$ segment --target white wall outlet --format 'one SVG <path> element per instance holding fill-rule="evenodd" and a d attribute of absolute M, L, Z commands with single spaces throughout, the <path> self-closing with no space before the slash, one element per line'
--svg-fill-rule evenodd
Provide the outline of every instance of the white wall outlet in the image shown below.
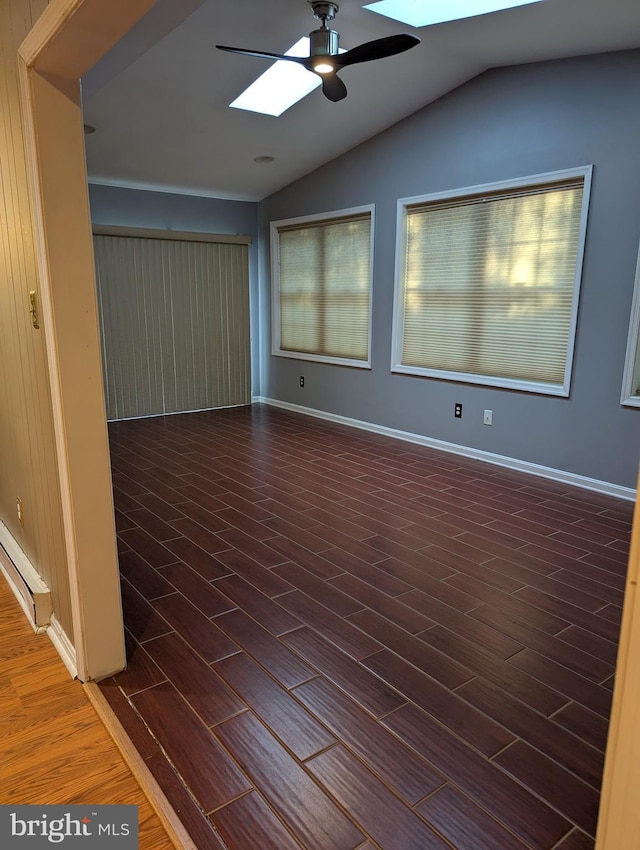
<path fill-rule="evenodd" d="M 484 425 L 488 425 L 491 426 L 492 424 L 492 410 L 485 409 L 484 412 L 484 417 L 483 419 Z"/>

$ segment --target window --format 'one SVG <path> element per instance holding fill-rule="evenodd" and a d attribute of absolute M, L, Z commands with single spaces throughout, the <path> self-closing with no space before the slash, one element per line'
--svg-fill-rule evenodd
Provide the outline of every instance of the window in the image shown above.
<path fill-rule="evenodd" d="M 399 213 L 392 371 L 560 395 L 568 395 L 574 339 L 591 168 L 587 167 L 529 178 L 399 201 Z"/>
<path fill-rule="evenodd" d="M 626 405 L 640 407 L 640 253 L 639 251 L 636 273 L 635 285 L 631 313 L 631 317 L 626 356 L 622 396 L 622 403 Z"/>
<path fill-rule="evenodd" d="M 372 239 L 373 207 L 363 207 L 338 212 L 271 223 L 272 278 L 273 284 L 273 353 L 290 357 L 363 367 L 370 367 L 370 341 L 372 274 Z"/>

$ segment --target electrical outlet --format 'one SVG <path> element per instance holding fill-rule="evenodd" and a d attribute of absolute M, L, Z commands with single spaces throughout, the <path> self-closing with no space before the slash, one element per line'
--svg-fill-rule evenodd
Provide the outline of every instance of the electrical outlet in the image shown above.
<path fill-rule="evenodd" d="M 455 403 L 454 408 L 454 417 L 457 418 L 462 418 L 462 403 Z"/>
<path fill-rule="evenodd" d="M 483 421 L 484 425 L 492 426 L 492 410 L 485 409 L 484 412 L 484 416 Z"/>
<path fill-rule="evenodd" d="M 305 380 L 304 376 L 300 376 L 299 381 L 300 388 L 305 386 Z"/>

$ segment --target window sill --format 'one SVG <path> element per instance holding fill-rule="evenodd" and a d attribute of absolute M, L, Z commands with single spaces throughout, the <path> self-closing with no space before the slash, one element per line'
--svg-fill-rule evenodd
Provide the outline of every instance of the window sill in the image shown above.
<path fill-rule="evenodd" d="M 640 408 L 640 396 L 630 396 L 622 399 L 621 404 L 626 407 L 635 407 Z"/>
<path fill-rule="evenodd" d="M 345 358 L 333 357 L 326 355 L 319 355 L 303 352 L 276 350 L 272 350 L 272 355 L 285 358 L 340 366 L 354 368 L 369 370 L 371 369 L 371 363 L 370 359 L 366 361 Z"/>
<path fill-rule="evenodd" d="M 391 373 L 400 374 L 443 380 L 451 382 L 473 384 L 545 395 L 560 397 L 569 397 L 569 385 L 548 384 L 540 382 L 528 381 L 516 379 L 446 371 L 427 369 L 396 364 L 391 366 Z"/>

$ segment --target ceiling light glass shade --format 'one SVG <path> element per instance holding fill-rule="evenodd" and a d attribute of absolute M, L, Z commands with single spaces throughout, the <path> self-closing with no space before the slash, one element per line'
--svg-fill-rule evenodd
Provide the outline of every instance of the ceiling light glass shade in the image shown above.
<path fill-rule="evenodd" d="M 534 3 L 542 0 L 381 0 L 365 5 L 364 8 L 405 24 L 418 28 L 432 25 L 491 13 Z"/>

